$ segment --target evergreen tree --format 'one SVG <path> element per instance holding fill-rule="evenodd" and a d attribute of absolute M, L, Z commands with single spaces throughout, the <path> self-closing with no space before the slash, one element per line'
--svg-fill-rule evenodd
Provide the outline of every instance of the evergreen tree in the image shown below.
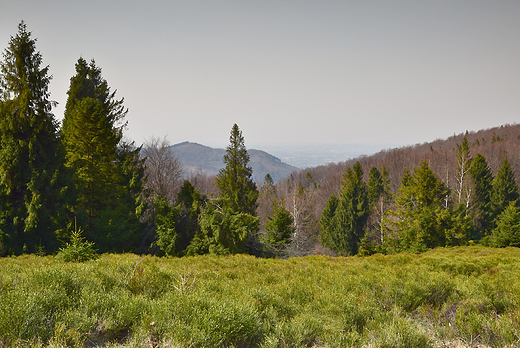
<path fill-rule="evenodd" d="M 487 240 L 484 240 L 484 244 L 488 244 L 493 247 L 505 247 L 507 246 L 520 247 L 520 211 L 515 201 L 511 201 L 501 214 L 497 218 L 496 226 Z"/>
<path fill-rule="evenodd" d="M 155 209 L 156 213 L 155 218 L 157 238 L 155 242 L 166 255 L 178 256 L 183 254 L 195 235 L 199 228 L 198 222 L 198 218 L 201 212 L 201 208 L 206 199 L 200 195 L 197 189 L 195 189 L 187 179 L 186 179 L 177 196 L 177 201 L 176 205 L 169 203 L 165 197 L 160 196 L 156 196 L 155 200 Z"/>
<path fill-rule="evenodd" d="M 393 224 L 396 228 L 401 249 L 414 252 L 421 252 L 437 246 L 458 245 L 465 241 L 466 229 L 457 223 L 451 211 L 445 207 L 444 201 L 449 192 L 448 188 L 430 169 L 427 162 L 423 161 L 419 167 L 414 169 L 414 173 L 403 177 L 402 184 L 396 196 L 396 209 L 389 214 L 395 218 Z"/>
<path fill-rule="evenodd" d="M 141 193 L 144 177 L 144 169 L 143 160 L 139 158 L 140 149 L 122 141 L 125 116 L 127 112 L 123 105 L 123 99 L 115 100 L 115 92 L 111 92 L 107 82 L 101 75 L 101 69 L 96 66 L 94 60 L 89 64 L 81 57 L 76 64 L 76 75 L 71 78 L 62 131 L 62 136 L 66 151 L 66 164 L 75 174 L 75 185 L 78 197 L 72 208 L 79 224 L 85 232 L 85 237 L 99 245 L 100 251 L 117 250 L 128 250 L 138 243 L 138 214 L 142 206 Z"/>
<path fill-rule="evenodd" d="M 479 153 L 474 158 L 471 164 L 470 173 L 472 179 L 474 190 L 474 204 L 472 209 L 473 213 L 473 220 L 474 230 L 472 238 L 478 240 L 483 237 L 490 234 L 493 227 L 493 222 L 494 218 L 493 209 L 491 201 L 491 197 L 493 188 L 493 176 L 491 170 L 486 161 L 485 157 Z"/>
<path fill-rule="evenodd" d="M 220 191 L 220 197 L 208 202 L 202 212 L 199 221 L 200 229 L 191 242 L 187 250 L 188 255 L 211 253 L 221 254 L 246 252 L 248 238 L 255 238 L 259 225 L 259 219 L 256 215 L 257 199 L 259 194 L 256 185 L 252 179 L 252 170 L 249 164 L 249 156 L 246 149 L 243 136 L 238 126 L 234 124 L 231 131 L 230 142 L 223 159 L 226 167 L 220 170 L 216 178 L 216 184 Z"/>
<path fill-rule="evenodd" d="M 333 194 L 328 200 L 324 209 L 321 217 L 319 221 L 320 229 L 320 234 L 319 239 L 321 244 L 325 246 L 332 246 L 333 242 L 332 238 L 334 229 L 333 220 L 339 201 L 337 196 Z"/>
<path fill-rule="evenodd" d="M 179 226 L 181 211 L 181 204 L 175 206 L 168 203 L 164 197 L 156 196 L 155 207 L 156 213 L 155 218 L 157 238 L 154 244 L 160 247 L 161 251 L 166 255 L 177 256 L 179 252 L 179 241 L 180 239 Z"/>
<path fill-rule="evenodd" d="M 368 192 L 366 183 L 362 181 L 363 173 L 360 162 L 357 162 L 352 168 L 348 167 L 343 177 L 337 205 L 331 222 L 332 227 L 327 238 L 322 238 L 326 245 L 340 255 L 355 255 L 358 250 L 358 244 L 364 236 L 366 224 L 369 213 L 369 209 Z M 331 201 L 331 205 L 335 204 Z"/>
<path fill-rule="evenodd" d="M 518 201 L 519 195 L 519 188 L 514 177 L 514 173 L 511 167 L 507 156 L 505 156 L 502 164 L 493 182 L 493 185 L 491 199 L 495 219 L 506 209 L 510 202 Z"/>
<path fill-rule="evenodd" d="M 246 243 L 253 232 L 258 231 L 259 222 L 259 218 L 247 213 L 233 213 L 225 209 L 221 204 L 223 200 L 217 199 L 208 202 L 202 211 L 199 221 L 200 229 L 195 235 L 190 244 L 186 250 L 186 255 L 199 255 L 208 253 L 213 254 L 225 255 L 231 253 L 243 253 L 247 251 L 247 247 Z"/>
<path fill-rule="evenodd" d="M 18 27 L 18 33 L 11 38 L 0 65 L 0 255 L 7 253 L 19 254 L 23 251 L 34 252 L 36 244 L 53 251 L 58 247 L 55 233 L 68 217 L 65 207 L 67 177 L 63 165 L 63 154 L 57 134 L 57 122 L 51 111 L 56 102 L 51 101 L 48 86 L 51 79 L 48 66 L 42 67 L 42 56 L 36 49 L 36 41 L 27 30 L 26 24 L 22 21 Z"/>
<path fill-rule="evenodd" d="M 179 250 L 184 251 L 187 247 L 199 229 L 199 224 L 198 220 L 204 205 L 207 200 L 205 196 L 202 196 L 196 188 L 186 179 L 177 196 L 177 200 L 178 204 L 181 204 L 181 211 L 179 225 Z"/>
<path fill-rule="evenodd" d="M 385 187 L 383 182 L 383 178 L 380 171 L 374 165 L 369 172 L 369 178 L 367 184 L 367 191 L 368 195 L 369 203 L 372 209 L 378 200 L 385 190 Z"/>
<path fill-rule="evenodd" d="M 289 243 L 293 234 L 295 229 L 293 225 L 294 221 L 291 215 L 291 212 L 286 209 L 283 197 L 280 201 L 275 200 L 273 208 L 273 214 L 267 218 L 268 220 L 265 225 L 265 232 L 264 242 L 277 247 L 283 247 Z"/>
<path fill-rule="evenodd" d="M 250 158 L 244 143 L 244 139 L 238 125 L 234 124 L 231 131 L 230 139 L 230 143 L 227 148 L 223 160 L 226 166 L 220 170 L 216 178 L 216 184 L 220 191 L 220 197 L 225 200 L 226 208 L 233 212 L 240 213 L 246 213 L 255 216 L 256 212 L 258 193 L 257 187 L 252 178 L 252 169 L 249 165 Z"/>

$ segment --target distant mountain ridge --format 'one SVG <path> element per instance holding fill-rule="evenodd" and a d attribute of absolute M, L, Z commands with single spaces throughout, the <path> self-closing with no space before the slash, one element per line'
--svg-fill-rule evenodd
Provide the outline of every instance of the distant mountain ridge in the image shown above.
<path fill-rule="evenodd" d="M 171 147 L 177 157 L 182 163 L 186 172 L 192 172 L 200 169 L 209 175 L 216 175 L 222 167 L 224 169 L 223 157 L 225 153 L 225 149 L 214 148 L 196 143 L 186 141 L 178 144 L 172 145 Z M 275 182 L 285 178 L 295 171 L 301 170 L 294 166 L 284 163 L 278 158 L 262 150 L 248 149 L 250 157 L 250 165 L 253 170 L 253 180 L 262 182 L 268 172 Z"/>

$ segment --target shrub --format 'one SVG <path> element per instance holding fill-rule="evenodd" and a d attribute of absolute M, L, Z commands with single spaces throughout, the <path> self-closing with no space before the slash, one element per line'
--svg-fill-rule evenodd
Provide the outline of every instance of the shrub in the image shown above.
<path fill-rule="evenodd" d="M 56 257 L 66 262 L 83 262 L 97 258 L 96 257 L 96 250 L 93 242 L 86 241 L 84 237 L 81 235 L 82 233 L 81 229 L 72 232 L 70 239 L 70 243 L 66 243 L 64 247 L 60 248 Z"/>

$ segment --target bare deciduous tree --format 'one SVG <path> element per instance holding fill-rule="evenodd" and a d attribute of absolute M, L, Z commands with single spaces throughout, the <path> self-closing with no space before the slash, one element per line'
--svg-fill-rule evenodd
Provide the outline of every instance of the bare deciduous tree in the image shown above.
<path fill-rule="evenodd" d="M 148 178 L 146 188 L 151 191 L 152 197 L 159 196 L 165 198 L 170 204 L 174 202 L 181 183 L 183 172 L 182 163 L 175 155 L 166 137 L 161 139 L 153 137 L 146 141 L 143 147 L 142 153 L 145 157 L 146 173 Z"/>
<path fill-rule="evenodd" d="M 199 192 L 199 193 L 204 196 L 217 198 L 218 194 L 218 189 L 215 184 L 215 176 L 208 176 L 206 172 L 200 168 L 195 171 L 192 171 L 189 176 L 188 180 Z"/>

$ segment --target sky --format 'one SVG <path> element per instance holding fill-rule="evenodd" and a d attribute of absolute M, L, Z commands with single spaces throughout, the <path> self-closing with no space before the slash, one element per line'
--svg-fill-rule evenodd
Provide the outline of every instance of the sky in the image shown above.
<path fill-rule="evenodd" d="M 126 136 L 139 144 L 153 137 L 167 137 L 171 144 L 189 141 L 215 147 L 226 147 L 233 123 L 238 123 L 248 147 L 318 145 L 326 144 L 409 145 L 509 123 L 518 123 L 520 117 L 520 1 L 442 0 L 349 1 L 305 0 L 178 1 L 90 0 L 0 0 L 0 49 L 4 51 L 22 18 L 37 41 L 36 45 L 53 77 L 50 87 L 51 98 L 60 104 L 53 110 L 58 119 L 62 120 L 70 79 L 75 73 L 74 66 L 78 58 L 95 59 L 109 85 L 128 108 Z"/>

